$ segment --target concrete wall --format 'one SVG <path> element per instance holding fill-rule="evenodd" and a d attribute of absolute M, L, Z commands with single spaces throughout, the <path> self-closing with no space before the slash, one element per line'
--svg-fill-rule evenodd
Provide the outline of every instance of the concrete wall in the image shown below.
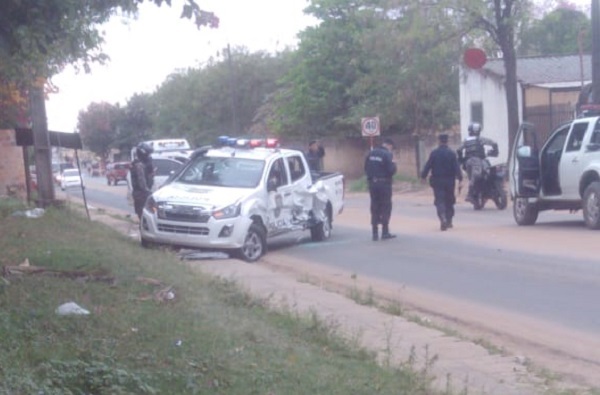
<path fill-rule="evenodd" d="M 24 165 L 22 147 L 16 146 L 15 133 L 13 130 L 0 130 L 0 196 L 15 195 L 21 198 L 26 198 L 26 189 Z"/>
<path fill-rule="evenodd" d="M 368 138 L 356 137 L 358 138 L 332 139 L 324 139 L 320 141 L 325 148 L 324 171 L 338 171 L 343 173 L 348 180 L 358 179 L 364 176 L 364 161 L 371 145 Z M 437 145 L 436 136 L 428 136 L 418 139 L 410 134 L 406 136 L 392 136 L 396 146 L 394 154 L 398 169 L 398 174 L 410 178 L 417 178 L 430 153 Z M 460 135 L 456 133 L 451 136 L 450 146 L 457 149 L 460 144 Z M 380 139 L 374 139 L 374 146 L 380 145 Z"/>

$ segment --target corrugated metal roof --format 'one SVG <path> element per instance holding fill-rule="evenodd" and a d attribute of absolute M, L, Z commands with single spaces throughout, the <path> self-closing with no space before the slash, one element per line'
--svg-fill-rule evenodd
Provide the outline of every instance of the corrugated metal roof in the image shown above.
<path fill-rule="evenodd" d="M 520 82 L 526 84 L 569 83 L 581 83 L 582 78 L 581 71 L 581 61 L 583 61 L 583 80 L 587 81 L 591 79 L 591 55 L 583 55 L 580 59 L 580 55 L 571 55 L 567 56 L 535 57 L 517 58 L 517 77 Z M 481 71 L 487 71 L 499 76 L 503 77 L 505 74 L 504 64 L 502 59 L 492 59 L 487 62 Z"/>

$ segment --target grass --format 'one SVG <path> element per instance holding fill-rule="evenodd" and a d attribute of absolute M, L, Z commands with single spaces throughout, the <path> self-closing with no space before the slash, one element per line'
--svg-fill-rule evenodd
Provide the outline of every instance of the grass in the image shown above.
<path fill-rule="evenodd" d="M 268 309 L 263 302 L 240 290 L 235 282 L 215 280 L 183 265 L 172 252 L 141 249 L 136 242 L 101 224 L 90 222 L 77 212 L 67 209 L 48 209 L 41 218 L 28 218 L 9 215 L 15 211 L 25 208 L 17 202 L 0 199 L 0 266 L 17 266 L 27 259 L 31 265 L 48 269 L 102 274 L 97 277 L 72 278 L 45 274 L 5 275 L 0 282 L 0 393 L 5 394 L 290 394 L 433 394 L 429 375 L 413 371 L 410 366 L 384 367 L 377 364 L 373 354 L 338 336 L 336 327 L 321 320 L 316 313 L 304 316 L 289 312 L 276 312 Z M 59 316 L 54 312 L 58 306 L 72 300 L 92 313 L 85 316 Z M 170 300 L 157 300 L 151 297 L 163 287 L 171 287 L 175 297 Z M 152 285 L 140 278 L 159 280 L 160 286 Z M 114 281 L 92 281 L 109 277 Z"/>

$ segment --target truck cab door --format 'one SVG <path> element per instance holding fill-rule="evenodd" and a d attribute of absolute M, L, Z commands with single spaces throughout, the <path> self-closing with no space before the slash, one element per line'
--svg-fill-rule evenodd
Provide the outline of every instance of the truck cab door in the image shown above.
<path fill-rule="evenodd" d="M 579 182 L 581 177 L 585 151 L 584 146 L 586 133 L 589 128 L 589 121 L 583 121 L 579 122 L 574 122 L 569 133 L 559 165 L 560 186 L 563 198 L 577 200 L 581 198 L 579 191 Z"/>
<path fill-rule="evenodd" d="M 510 191 L 513 198 L 520 197 L 538 197 L 540 190 L 540 167 L 538 143 L 538 137 L 537 132 L 533 124 L 525 122 L 520 125 L 509 160 Z"/>
<path fill-rule="evenodd" d="M 291 220 L 291 210 L 292 200 L 291 185 L 289 181 L 289 176 L 283 158 L 278 158 L 273 162 L 268 170 L 266 183 L 267 183 L 268 202 L 267 209 L 268 213 L 267 226 L 269 233 L 274 234 L 281 233 L 289 229 Z"/>

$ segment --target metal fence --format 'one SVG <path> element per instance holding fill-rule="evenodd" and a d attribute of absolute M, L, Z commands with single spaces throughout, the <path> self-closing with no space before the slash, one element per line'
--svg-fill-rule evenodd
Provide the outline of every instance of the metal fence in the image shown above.
<path fill-rule="evenodd" d="M 541 143 L 545 142 L 553 131 L 559 126 L 573 119 L 574 117 L 574 111 L 571 105 L 567 104 L 562 104 L 549 107 L 545 106 L 529 107 L 526 109 L 526 113 L 523 120 L 534 124 L 539 134 L 540 141 Z"/>

